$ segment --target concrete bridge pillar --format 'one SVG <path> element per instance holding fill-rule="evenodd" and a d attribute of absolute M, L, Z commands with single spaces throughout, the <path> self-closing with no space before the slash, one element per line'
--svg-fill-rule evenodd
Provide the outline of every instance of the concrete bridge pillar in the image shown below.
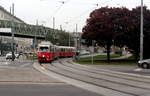
<path fill-rule="evenodd" d="M 36 37 L 34 38 L 33 39 L 32 43 L 33 49 L 36 49 L 37 45 L 37 38 Z"/>

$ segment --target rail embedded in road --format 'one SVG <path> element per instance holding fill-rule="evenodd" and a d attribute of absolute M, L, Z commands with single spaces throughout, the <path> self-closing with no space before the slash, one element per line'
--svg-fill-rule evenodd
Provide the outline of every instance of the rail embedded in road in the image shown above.
<path fill-rule="evenodd" d="M 149 88 L 150 83 L 149 78 L 140 77 L 127 74 L 124 74 L 117 72 L 107 70 L 99 69 L 92 68 L 88 66 L 89 67 L 82 65 L 75 64 L 72 62 L 64 59 L 64 60 L 54 62 L 51 66 L 51 64 L 48 64 L 48 66 L 46 69 L 47 74 L 52 74 L 49 76 L 53 76 L 58 78 L 57 79 L 63 80 L 63 81 L 74 85 L 80 87 L 88 89 L 86 90 L 91 90 L 94 92 L 108 96 L 120 96 L 136 96 L 140 94 L 145 94 L 149 93 L 150 87 Z M 86 88 L 85 86 L 86 84 Z"/>

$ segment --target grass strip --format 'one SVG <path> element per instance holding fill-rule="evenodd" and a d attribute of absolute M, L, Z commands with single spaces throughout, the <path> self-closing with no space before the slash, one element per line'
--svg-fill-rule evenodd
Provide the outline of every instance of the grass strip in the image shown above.
<path fill-rule="evenodd" d="M 96 55 L 98 56 L 94 56 L 93 59 L 93 65 L 126 65 L 124 66 L 128 65 L 133 66 L 137 65 L 137 61 L 135 60 L 134 59 L 132 55 L 131 57 L 124 59 L 112 59 L 114 60 L 111 59 L 108 63 L 107 59 L 107 55 Z M 77 62 L 75 63 L 84 64 L 92 64 L 92 60 L 91 57 L 83 57 L 78 60 L 74 62 Z M 112 54 L 111 53 L 110 58 L 117 58 L 121 56 L 118 54 Z"/>
<path fill-rule="evenodd" d="M 93 56 L 93 59 L 94 60 L 106 59 L 107 57 L 107 55 L 96 55 L 98 56 Z M 111 53 L 110 58 L 116 58 L 121 56 L 118 54 L 112 54 Z M 81 57 L 80 60 L 90 60 L 92 57 L 92 56 L 88 56 L 90 57 Z"/>

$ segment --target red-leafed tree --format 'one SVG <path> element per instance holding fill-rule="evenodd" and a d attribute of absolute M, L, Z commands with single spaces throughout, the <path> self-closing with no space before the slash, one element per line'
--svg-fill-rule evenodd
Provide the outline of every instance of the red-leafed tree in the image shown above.
<path fill-rule="evenodd" d="M 130 30 L 134 29 L 134 26 L 132 26 L 132 21 L 130 17 L 132 17 L 131 11 L 130 11 L 126 8 L 113 8 L 103 7 L 98 9 L 97 9 L 93 11 L 90 15 L 89 19 L 87 19 L 87 21 L 86 25 L 83 29 L 83 33 L 82 37 L 88 41 L 95 40 L 98 44 L 100 46 L 106 47 L 107 51 L 107 59 L 109 62 L 110 58 L 110 50 L 112 43 L 113 40 L 118 40 L 118 46 L 123 46 L 124 44 L 124 39 L 119 40 L 118 36 L 119 37 L 122 38 L 124 37 L 124 33 Z M 120 41 L 122 40 L 123 42 Z"/>

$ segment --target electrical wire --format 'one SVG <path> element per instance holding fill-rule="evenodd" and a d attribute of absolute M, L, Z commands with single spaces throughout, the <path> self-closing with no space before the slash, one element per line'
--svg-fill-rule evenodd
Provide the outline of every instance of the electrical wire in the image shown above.
<path fill-rule="evenodd" d="M 113 0 L 108 0 L 108 1 L 99 4 L 92 4 L 96 6 L 83 12 L 79 15 L 73 18 L 71 20 L 68 21 L 70 25 L 71 24 L 71 26 L 74 26 L 74 24 L 75 24 L 80 21 L 79 20 L 77 20 L 79 18 L 87 14 L 86 13 L 89 13 L 89 11 L 91 11 L 92 9 L 96 9 L 99 5 L 107 3 Z M 72 24 L 71 23 L 72 23 Z M 74 24 L 73 24 L 74 23 Z"/>
<path fill-rule="evenodd" d="M 67 21 L 69 24 L 74 23 L 76 20 L 76 22 L 80 21 L 76 19 L 79 19 L 87 13 L 89 13 L 89 11 L 93 10 L 91 9 L 96 9 L 99 5 L 104 4 L 113 0 L 109 0 L 102 3 L 98 4 L 91 4 L 96 6 L 83 12 L 79 15 L 75 17 L 74 16 L 71 20 Z M 72 0 L 67 0 L 65 1 L 59 1 L 61 4 L 53 13 L 50 18 L 50 20 L 54 17 L 55 17 L 57 13 L 58 13 L 61 8 L 62 10 L 62 8 L 64 5 L 65 4 L 69 2 L 70 1 Z M 77 2 L 75 3 L 84 5 L 85 4 L 85 5 L 90 4 L 92 3 L 84 3 Z M 43 1 L 45 0 L 40 0 Z"/>

